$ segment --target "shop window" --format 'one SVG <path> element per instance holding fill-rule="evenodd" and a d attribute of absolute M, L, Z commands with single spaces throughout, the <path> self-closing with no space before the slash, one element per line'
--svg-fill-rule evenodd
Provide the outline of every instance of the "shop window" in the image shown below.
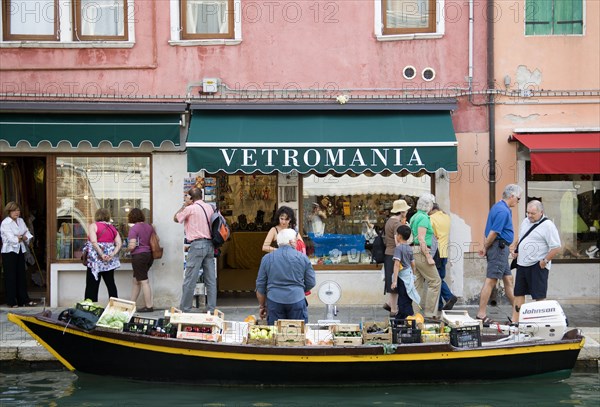
<path fill-rule="evenodd" d="M 231 39 L 235 38 L 235 15 L 234 0 L 180 0 L 180 16 L 181 40 Z"/>
<path fill-rule="evenodd" d="M 96 210 L 100 208 L 109 209 L 114 224 L 125 243 L 129 228 L 127 221 L 128 212 L 135 207 L 139 208 L 145 213 L 147 221 L 151 221 L 150 188 L 150 159 L 146 157 L 95 157 L 57 157 L 56 162 L 56 236 L 57 242 L 56 259 L 80 259 L 82 248 L 87 240 L 88 225 L 93 222 Z"/>
<path fill-rule="evenodd" d="M 596 174 L 570 175 L 551 175 L 543 174 L 531 175 L 528 169 L 527 186 L 528 200 L 537 199 L 543 203 L 546 216 L 554 222 L 559 231 L 563 249 L 556 259 L 569 259 L 585 261 L 600 259 L 600 240 L 600 175 Z"/>
<path fill-rule="evenodd" d="M 416 35 L 429 34 L 441 34 L 443 27 L 438 21 L 443 22 L 438 17 L 439 10 L 443 8 L 443 2 L 434 0 L 380 0 L 376 5 L 376 15 L 380 21 L 376 21 L 377 30 L 377 34 L 386 36 L 393 35 Z"/>
<path fill-rule="evenodd" d="M 431 177 L 426 174 L 420 176 L 409 174 L 405 176 L 376 174 L 372 175 L 360 174 L 338 176 L 330 175 L 323 176 L 308 175 L 303 178 L 303 223 L 301 227 L 307 243 L 307 253 L 313 264 L 371 264 L 371 245 L 378 231 L 383 229 L 393 203 L 396 199 L 405 199 L 412 209 L 408 214 L 409 218 L 416 211 L 415 207 L 418 196 L 431 192 Z"/>
<path fill-rule="evenodd" d="M 3 41 L 39 41 L 64 42 L 99 41 L 129 41 L 132 28 L 133 0 L 67 0 L 63 1 L 53 0 L 2 0 L 3 28 Z"/>
<path fill-rule="evenodd" d="M 527 0 L 525 12 L 525 25 L 526 35 L 581 35 L 583 32 L 583 0 L 573 0 L 569 1 L 559 0 Z"/>

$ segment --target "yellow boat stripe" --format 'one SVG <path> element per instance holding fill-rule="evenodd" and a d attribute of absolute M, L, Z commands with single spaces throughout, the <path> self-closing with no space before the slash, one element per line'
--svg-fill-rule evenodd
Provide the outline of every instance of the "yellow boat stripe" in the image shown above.
<path fill-rule="evenodd" d="M 70 371 L 75 371 L 75 368 L 49 345 L 38 336 L 31 331 L 23 321 L 24 320 L 30 320 L 41 325 L 42 323 L 36 319 L 31 317 L 18 316 L 14 314 L 8 313 L 8 320 L 14 323 L 23 329 L 27 332 L 39 343 L 46 349 Z"/>
<path fill-rule="evenodd" d="M 383 362 L 420 361 L 450 359 L 465 359 L 526 354 L 534 352 L 541 352 L 545 353 L 558 351 L 577 350 L 582 348 L 585 341 L 572 343 L 540 344 L 528 346 L 493 348 L 465 348 L 455 351 L 411 353 L 407 354 L 351 355 L 297 355 L 244 353 L 232 352 L 226 349 L 219 351 L 198 350 L 172 347 L 163 345 L 154 345 L 104 337 L 73 329 L 65 328 L 28 316 L 21 316 L 12 318 L 13 314 L 9 314 L 9 319 L 25 329 L 64 364 L 71 370 L 74 370 L 71 365 L 55 353 L 53 349 L 32 333 L 19 319 L 21 318 L 52 329 L 69 332 L 71 334 L 88 338 L 92 340 L 109 343 L 120 346 L 162 353 L 187 356 L 233 360 L 248 360 L 268 362 L 301 362 L 312 363 L 335 362 Z"/>

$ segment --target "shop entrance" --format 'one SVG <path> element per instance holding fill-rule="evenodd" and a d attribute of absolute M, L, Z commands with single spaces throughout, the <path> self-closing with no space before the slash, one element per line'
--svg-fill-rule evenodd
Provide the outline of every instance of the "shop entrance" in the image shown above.
<path fill-rule="evenodd" d="M 26 255 L 27 265 L 27 276 L 28 292 L 31 299 L 37 302 L 41 297 L 46 297 L 47 283 L 47 264 L 48 244 L 47 239 L 46 186 L 47 182 L 46 167 L 46 158 L 42 156 L 9 156 L 0 159 L 0 204 L 2 212 L 2 221 L 5 217 L 4 210 L 6 203 L 13 201 L 21 206 L 21 216 L 25 221 L 34 237 L 33 241 L 30 247 L 30 253 Z M 0 302 L 6 304 L 4 278 L 3 268 L 0 286 Z"/>

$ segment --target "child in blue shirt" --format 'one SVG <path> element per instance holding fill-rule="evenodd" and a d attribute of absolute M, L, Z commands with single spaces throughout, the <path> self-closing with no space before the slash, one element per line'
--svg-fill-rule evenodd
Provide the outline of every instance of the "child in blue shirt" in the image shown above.
<path fill-rule="evenodd" d="M 412 249 L 408 243 L 411 233 L 411 228 L 407 225 L 400 225 L 397 229 L 395 236 L 396 246 L 393 256 L 394 264 L 394 269 L 392 278 L 391 289 L 398 288 L 398 310 L 397 319 L 405 319 L 409 316 L 414 314 L 412 305 L 412 301 L 419 305 L 420 297 L 414 285 L 414 276 L 412 272 L 415 266 Z"/>

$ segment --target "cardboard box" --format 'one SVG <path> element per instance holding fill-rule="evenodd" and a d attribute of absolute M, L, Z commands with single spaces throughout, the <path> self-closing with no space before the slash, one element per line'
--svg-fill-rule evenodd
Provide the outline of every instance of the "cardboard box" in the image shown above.
<path fill-rule="evenodd" d="M 333 334 L 330 329 L 328 325 L 308 324 L 306 327 L 306 333 L 305 335 L 306 339 L 305 344 L 311 346 L 333 346 Z"/>
<path fill-rule="evenodd" d="M 177 339 L 188 339 L 213 342 L 219 342 L 221 335 L 218 333 L 213 334 L 209 333 L 187 332 L 183 331 L 177 333 Z"/>
<path fill-rule="evenodd" d="M 471 317 L 466 310 L 442 310 L 442 320 L 449 326 L 453 328 L 458 328 L 458 327 L 478 325 L 480 329 L 483 329 L 482 320 L 478 320 Z"/>
<path fill-rule="evenodd" d="M 124 313 L 127 319 L 124 323 L 128 323 L 136 310 L 136 303 L 132 301 L 124 300 L 114 297 L 110 297 L 108 305 L 105 308 L 96 325 L 97 327 L 121 331 L 123 330 L 123 327 L 114 327 L 104 323 L 103 321 L 110 315 L 113 315 L 117 313 Z"/>
<path fill-rule="evenodd" d="M 225 343 L 238 344 L 244 344 L 247 342 L 249 326 L 249 322 L 227 321 L 223 321 L 223 326 L 221 334 L 221 342 Z"/>

